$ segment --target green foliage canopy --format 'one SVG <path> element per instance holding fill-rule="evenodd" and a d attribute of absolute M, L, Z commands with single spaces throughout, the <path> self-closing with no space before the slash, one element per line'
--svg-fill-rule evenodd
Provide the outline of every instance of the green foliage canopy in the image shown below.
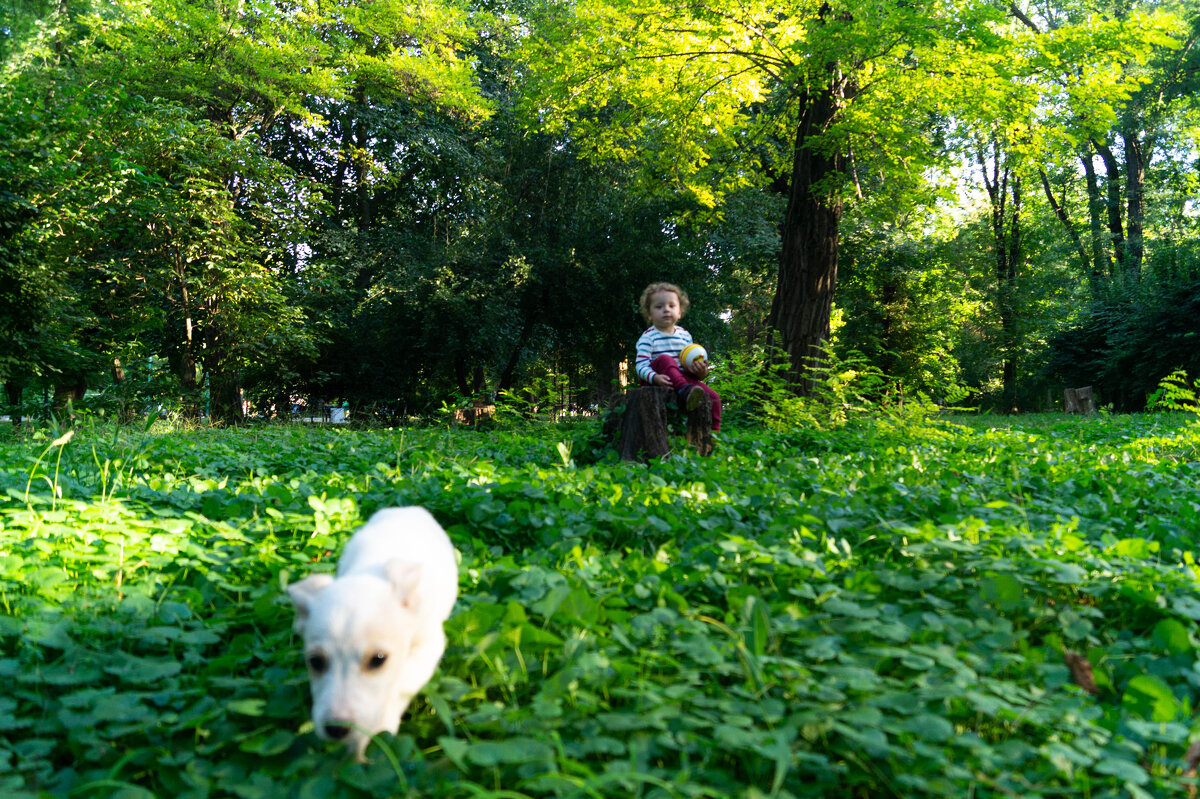
<path fill-rule="evenodd" d="M 314 3 L 286 8 L 268 3 L 208 4 L 127 2 L 57 10 L 29 8 L 9 33 L 0 106 L 7 123 L 0 183 L 37 214 L 10 239 L 25 263 L 50 264 L 51 286 L 39 281 L 37 269 L 15 269 L 5 296 L 55 296 L 55 326 L 34 317 L 41 334 L 8 342 L 17 371 L 47 364 L 62 375 L 93 372 L 98 363 L 81 356 L 168 357 L 185 391 L 196 386 L 197 370 L 213 377 L 212 393 L 223 418 L 236 411 L 229 398 L 243 370 L 313 354 L 319 334 L 287 299 L 297 278 L 305 239 L 324 203 L 312 186 L 273 157 L 263 138 L 283 118 L 308 127 L 322 122 L 311 110 L 313 97 L 339 103 L 352 95 L 409 96 L 474 118 L 488 113 L 469 64 L 460 58 L 458 43 L 473 30 L 464 10 L 450 4 L 423 4 L 420 14 L 401 4 L 374 3 L 326 8 Z"/>

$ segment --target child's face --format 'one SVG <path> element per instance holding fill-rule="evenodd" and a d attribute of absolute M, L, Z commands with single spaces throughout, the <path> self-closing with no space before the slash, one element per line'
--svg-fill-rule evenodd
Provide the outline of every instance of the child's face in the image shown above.
<path fill-rule="evenodd" d="M 659 291 L 651 296 L 649 306 L 651 320 L 654 326 L 661 331 L 668 332 L 672 331 L 681 314 L 678 295 L 671 291 Z"/>

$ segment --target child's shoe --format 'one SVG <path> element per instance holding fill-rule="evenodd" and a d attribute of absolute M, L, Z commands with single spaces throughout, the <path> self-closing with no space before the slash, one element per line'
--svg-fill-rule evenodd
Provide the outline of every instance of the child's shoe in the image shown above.
<path fill-rule="evenodd" d="M 686 393 L 684 399 L 686 411 L 690 412 L 695 411 L 702 403 L 704 394 L 703 389 L 694 385 L 689 388 L 685 389 Z"/>

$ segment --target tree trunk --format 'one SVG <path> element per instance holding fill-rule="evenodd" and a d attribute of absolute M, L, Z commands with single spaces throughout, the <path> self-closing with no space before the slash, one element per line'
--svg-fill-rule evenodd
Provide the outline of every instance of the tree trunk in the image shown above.
<path fill-rule="evenodd" d="M 987 159 L 981 149 L 978 157 L 991 207 L 997 288 L 996 308 L 1001 327 L 1002 381 L 1002 401 L 1004 413 L 1016 410 L 1016 357 L 1017 353 L 1016 308 L 1016 282 L 1022 250 L 1020 219 L 1022 200 L 1020 177 L 1012 173 L 1005 154 L 997 142 L 992 141 L 991 170 L 989 175 Z"/>
<path fill-rule="evenodd" d="M 356 151 L 354 155 L 354 175 L 356 183 L 356 192 L 358 231 L 360 235 L 367 233 L 372 226 L 371 199 L 371 190 L 368 182 L 369 172 L 369 154 L 370 138 L 364 116 L 367 99 L 365 90 L 360 84 L 355 90 L 355 101 L 359 113 L 354 129 Z"/>
<path fill-rule="evenodd" d="M 516 370 L 521 361 L 521 357 L 531 335 L 535 321 L 532 313 L 526 312 L 521 329 L 514 343 L 510 345 L 509 355 L 501 372 L 497 384 L 497 391 L 508 390 L 512 388 L 516 374 Z"/>
<path fill-rule="evenodd" d="M 277 420 L 289 420 L 291 417 L 292 404 L 291 406 L 290 392 L 287 387 L 281 386 L 276 388 L 273 410 L 273 417 Z"/>
<path fill-rule="evenodd" d="M 210 419 L 214 425 L 237 425 L 245 420 L 240 381 L 235 371 L 231 372 L 218 367 L 209 372 L 210 402 Z"/>
<path fill-rule="evenodd" d="M 55 381 L 53 395 L 51 402 L 51 411 L 55 418 L 61 421 L 68 417 L 70 421 L 74 420 L 73 404 L 83 399 L 86 392 L 86 378 L 80 374 L 75 376 L 64 376 Z"/>
<path fill-rule="evenodd" d="M 1084 167 L 1088 201 L 1090 242 L 1091 248 L 1091 275 L 1093 294 L 1097 291 L 1110 270 L 1110 266 L 1104 251 L 1102 214 L 1105 203 L 1100 193 L 1099 184 L 1091 153 L 1089 152 L 1080 156 Z"/>
<path fill-rule="evenodd" d="M 460 355 L 456 355 L 453 360 L 454 374 L 459 393 L 464 397 L 469 396 L 471 392 L 470 381 L 468 375 L 468 365 L 465 358 Z"/>
<path fill-rule="evenodd" d="M 4 385 L 9 407 L 9 413 L 12 424 L 14 428 L 19 428 L 22 424 L 22 408 L 21 401 L 24 387 L 22 383 L 13 378 L 9 378 Z"/>
<path fill-rule="evenodd" d="M 1145 214 L 1145 194 L 1146 156 L 1149 149 L 1138 138 L 1136 133 L 1124 134 L 1125 165 L 1126 179 L 1126 219 L 1127 241 L 1125 272 L 1135 280 L 1139 280 L 1144 251 L 1143 230 Z"/>
<path fill-rule="evenodd" d="M 843 96 L 831 71 L 831 86 L 803 96 L 803 108 L 797 130 L 787 208 L 781 232 L 782 248 L 777 285 L 769 320 L 790 363 L 789 376 L 799 394 L 810 395 L 815 385 L 812 369 L 824 361 L 823 347 L 829 339 L 832 302 L 836 282 L 839 233 L 842 205 L 836 181 L 845 170 L 845 158 L 840 152 L 826 152 L 813 144 L 834 120 Z"/>
<path fill-rule="evenodd" d="M 1125 235 L 1122 218 L 1121 187 L 1122 183 L 1120 167 L 1109 147 L 1093 140 L 1093 145 L 1105 165 L 1106 179 L 1106 195 L 1105 204 L 1110 238 L 1112 242 L 1116 270 L 1123 274 L 1127 268 L 1126 245 Z"/>
<path fill-rule="evenodd" d="M 999 284 L 999 306 L 1001 321 L 1003 355 L 1002 379 L 1004 412 L 1017 411 L 1016 372 L 1017 340 L 1016 329 L 1016 282 L 1022 246 L 1021 238 L 1020 217 L 1022 201 L 1020 178 L 1013 175 L 1010 184 L 1012 206 L 1006 221 L 1002 202 L 1001 215 L 997 229 L 997 276 Z"/>
<path fill-rule="evenodd" d="M 1039 175 L 1043 189 L 1052 210 L 1063 226 L 1068 236 L 1074 245 L 1081 260 L 1081 265 L 1085 273 L 1091 273 L 1090 259 L 1086 250 L 1081 236 L 1066 210 L 1065 201 L 1061 204 L 1054 195 L 1047 176 L 1044 170 L 1039 169 Z"/>
<path fill-rule="evenodd" d="M 229 355 L 231 344 L 222 324 L 218 322 L 220 314 L 215 312 L 215 301 L 209 299 L 205 315 L 210 320 L 203 330 L 203 344 L 205 356 L 202 365 L 207 376 L 209 392 L 209 411 L 211 423 L 218 425 L 237 425 L 244 421 L 245 417 L 241 381 L 241 371 L 235 359 Z"/>
<path fill-rule="evenodd" d="M 344 208 L 346 189 L 346 176 L 349 160 L 352 156 L 354 143 L 353 134 L 354 129 L 353 110 L 346 110 L 344 115 L 341 119 L 342 131 L 341 147 L 337 163 L 336 175 L 333 181 L 333 194 L 331 203 L 335 212 L 342 218 L 346 216 Z"/>
<path fill-rule="evenodd" d="M 182 397 L 181 412 L 184 418 L 194 420 L 199 417 L 199 406 L 195 328 L 193 323 L 194 309 L 187 283 L 186 266 L 183 262 L 182 255 L 177 253 L 178 264 L 176 270 L 180 285 L 181 310 L 184 324 L 184 337 L 180 344 L 180 351 L 172 364 L 179 379 Z"/>
<path fill-rule="evenodd" d="M 126 376 L 120 358 L 112 358 L 111 371 L 113 384 L 116 389 L 119 403 L 117 418 L 119 424 L 130 424 L 136 416 L 136 411 L 133 400 L 133 394 L 126 383 Z"/>

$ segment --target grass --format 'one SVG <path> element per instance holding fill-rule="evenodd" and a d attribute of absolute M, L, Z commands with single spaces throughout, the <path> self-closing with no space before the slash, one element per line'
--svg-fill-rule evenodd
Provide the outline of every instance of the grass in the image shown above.
<path fill-rule="evenodd" d="M 7 796 L 419 796 L 423 797 L 1186 796 L 1185 753 L 1194 731 L 1199 576 L 1192 552 L 1200 524 L 1200 428 L 1192 415 L 1083 418 L 1052 416 L 924 422 L 865 418 L 836 431 L 727 430 L 714 458 L 676 457 L 645 466 L 591 460 L 582 430 L 557 426 L 481 433 L 438 429 L 367 431 L 290 428 L 158 432 L 82 427 L 66 442 L 51 434 L 0 441 L 0 678 L 0 794 Z M 462 555 L 460 604 L 447 626 L 450 644 L 441 668 L 395 737 L 380 737 L 359 766 L 317 740 L 310 729 L 306 677 L 283 585 L 312 570 L 331 569 L 341 542 L 375 507 L 422 503 L 443 522 Z M 1072 658 L 1087 658 L 1094 693 L 1083 690 Z"/>

